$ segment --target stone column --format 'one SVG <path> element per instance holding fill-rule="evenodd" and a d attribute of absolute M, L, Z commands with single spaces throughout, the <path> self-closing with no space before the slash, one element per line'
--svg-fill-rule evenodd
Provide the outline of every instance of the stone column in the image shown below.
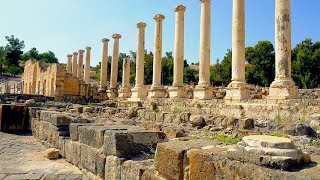
<path fill-rule="evenodd" d="M 184 15 L 186 8 L 186 7 L 182 5 L 179 5 L 174 8 L 175 13 L 176 11 L 175 29 L 175 33 L 174 54 L 174 70 L 173 85 L 168 90 L 170 98 L 183 98 L 187 97 L 187 94 L 184 87 L 183 86 L 183 82 L 184 62 Z"/>
<path fill-rule="evenodd" d="M 68 74 L 72 74 L 72 54 L 68 54 L 67 56 L 68 60 L 67 67 L 67 72 Z"/>
<path fill-rule="evenodd" d="M 77 76 L 79 80 L 83 80 L 83 64 L 84 52 L 86 51 L 82 50 L 79 50 L 78 53 L 79 54 L 78 61 L 78 67 Z"/>
<path fill-rule="evenodd" d="M 73 77 L 77 77 L 77 70 L 78 64 L 77 66 L 78 53 L 76 52 L 74 52 L 73 55 L 72 70 Z"/>
<path fill-rule="evenodd" d="M 130 62 L 131 64 L 130 57 L 129 59 L 128 57 L 123 60 L 123 67 L 122 82 L 122 86 L 119 92 L 119 97 L 124 98 L 129 98 L 131 95 L 130 77 Z"/>
<path fill-rule="evenodd" d="M 211 33 L 210 29 L 211 19 L 210 21 L 211 11 L 211 0 L 200 0 L 201 4 L 201 9 L 200 30 L 200 55 L 199 60 L 200 58 L 199 67 L 199 82 L 194 91 L 194 98 L 199 99 L 211 99 L 213 95 L 212 88 L 210 85 L 210 33 Z"/>
<path fill-rule="evenodd" d="M 148 94 L 148 93 L 145 87 L 144 86 L 144 68 L 145 48 L 145 29 L 147 25 L 145 23 L 141 22 L 139 22 L 138 24 L 137 22 L 138 34 L 137 46 L 136 63 L 136 71 L 135 86 L 132 90 L 132 95 L 130 100 L 139 100 L 142 98 L 146 98 Z"/>
<path fill-rule="evenodd" d="M 112 58 L 111 69 L 110 84 L 110 88 L 108 92 L 108 96 L 109 98 L 113 98 L 118 97 L 118 89 L 117 85 L 118 71 L 119 51 L 119 41 L 121 37 L 121 35 L 119 34 L 115 34 L 111 37 L 114 39 L 113 50 Z"/>
<path fill-rule="evenodd" d="M 275 79 L 272 83 L 270 87 L 269 94 L 268 98 L 273 99 L 287 99 L 296 98 L 298 94 L 298 89 L 292 79 L 291 74 L 291 19 L 290 0 L 275 0 L 275 56 L 276 60 L 275 65 Z"/>
<path fill-rule="evenodd" d="M 101 66 L 100 79 L 100 83 L 99 92 L 106 92 L 107 83 L 107 79 L 108 63 L 108 45 L 109 39 L 103 38 L 105 39 L 102 39 L 103 44 L 102 55 Z"/>
<path fill-rule="evenodd" d="M 161 98 L 165 97 L 166 93 L 165 90 L 161 84 L 162 57 L 162 25 L 163 21 L 165 18 L 165 16 L 160 14 L 158 14 L 154 16 L 155 24 L 154 43 L 154 49 L 153 68 L 153 83 L 152 85 L 148 96 L 151 98 Z"/>
<path fill-rule="evenodd" d="M 230 100 L 241 100 L 249 98 L 249 87 L 246 82 L 245 77 L 245 0 L 233 0 L 233 9 L 232 32 L 232 82 L 228 86 L 226 90 L 226 94 L 225 99 Z"/>
<path fill-rule="evenodd" d="M 86 47 L 86 61 L 85 65 L 84 78 L 85 84 L 89 84 L 90 82 L 90 61 L 91 51 L 91 47 Z"/>

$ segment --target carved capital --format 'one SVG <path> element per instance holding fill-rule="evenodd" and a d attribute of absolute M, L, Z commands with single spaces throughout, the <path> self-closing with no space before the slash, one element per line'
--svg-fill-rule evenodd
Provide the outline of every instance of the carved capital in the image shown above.
<path fill-rule="evenodd" d="M 142 22 L 139 22 L 135 25 L 137 25 L 137 28 L 141 29 L 139 28 L 144 28 L 148 25 L 147 24 Z"/>
<path fill-rule="evenodd" d="M 163 21 L 165 18 L 165 16 L 161 14 L 156 14 L 153 19 L 156 21 Z"/>
<path fill-rule="evenodd" d="M 174 9 L 175 12 L 185 12 L 186 11 L 186 7 L 182 5 L 177 5 Z"/>
<path fill-rule="evenodd" d="M 117 34 L 113 34 L 112 37 L 112 38 L 116 39 L 120 39 L 122 36 L 121 35 L 116 33 Z"/>

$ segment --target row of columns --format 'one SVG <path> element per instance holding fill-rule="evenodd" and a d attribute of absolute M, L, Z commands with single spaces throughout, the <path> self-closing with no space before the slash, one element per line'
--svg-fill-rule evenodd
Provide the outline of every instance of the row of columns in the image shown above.
<path fill-rule="evenodd" d="M 90 83 L 90 61 L 91 51 L 91 47 L 86 47 L 86 51 L 82 50 L 77 51 L 79 52 L 74 52 L 72 56 L 72 54 L 68 54 L 67 57 L 68 58 L 67 65 L 67 73 L 72 75 L 74 77 L 84 81 L 86 85 Z M 84 52 L 86 52 L 85 65 L 83 68 Z"/>
<path fill-rule="evenodd" d="M 124 59 L 123 66 L 122 86 L 119 93 L 117 87 L 118 66 L 119 54 L 119 46 L 120 34 L 115 34 L 111 37 L 114 39 L 111 67 L 110 87 L 108 91 L 108 96 L 112 98 L 119 97 L 129 98 L 135 100 L 148 97 L 153 98 L 161 98 L 165 97 L 165 90 L 161 84 L 162 40 L 162 26 L 165 16 L 158 14 L 153 17 L 155 21 L 154 44 L 153 75 L 152 85 L 149 94 L 144 86 L 144 62 L 145 34 L 146 24 L 142 22 L 137 23 L 138 33 L 137 46 L 135 87 L 131 91 L 130 86 L 130 58 Z M 275 0 L 276 5 L 275 12 L 275 38 L 276 46 L 275 50 L 276 58 L 276 76 L 274 82 L 271 84 L 269 98 L 280 99 L 294 98 L 297 94 L 297 88 L 291 77 L 291 27 L 290 0 Z M 249 98 L 248 92 L 249 87 L 245 79 L 245 0 L 233 0 L 232 33 L 232 82 L 228 85 L 225 99 L 230 100 L 240 100 Z M 194 90 L 194 98 L 199 99 L 211 99 L 213 95 L 212 90 L 214 89 L 210 85 L 210 54 L 211 0 L 200 0 L 201 4 L 200 34 L 199 69 L 199 81 Z M 176 18 L 175 23 L 174 64 L 174 78 L 173 85 L 168 90 L 170 97 L 177 98 L 186 98 L 186 92 L 183 86 L 184 45 L 184 14 L 187 7 L 180 5 L 174 8 Z M 101 68 L 100 92 L 106 92 L 107 83 L 108 45 L 109 39 L 102 39 L 103 44 Z M 77 71 L 76 69 L 77 53 L 73 54 L 72 70 L 71 67 L 72 56 L 68 54 L 68 71 L 75 75 Z M 79 67 L 82 66 L 83 51 L 79 51 Z M 87 57 L 90 56 L 90 50 L 87 49 Z M 78 76 L 80 79 L 82 74 L 80 69 Z M 86 64 L 91 60 L 86 58 Z M 85 80 L 89 75 L 85 73 Z"/>

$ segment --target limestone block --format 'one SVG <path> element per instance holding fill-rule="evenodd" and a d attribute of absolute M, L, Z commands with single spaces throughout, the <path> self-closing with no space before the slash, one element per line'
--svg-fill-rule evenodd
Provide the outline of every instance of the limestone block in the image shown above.
<path fill-rule="evenodd" d="M 191 149 L 199 149 L 203 147 L 208 146 L 215 144 L 215 142 L 210 140 L 194 140 L 192 141 L 172 141 L 164 143 L 159 143 L 157 147 L 156 158 L 155 156 L 156 165 L 156 169 L 160 174 L 161 175 L 168 179 L 180 180 L 184 179 L 184 172 L 186 168 L 188 168 L 189 164 L 187 162 L 187 152 Z"/>
<path fill-rule="evenodd" d="M 107 131 L 105 132 L 104 143 L 104 152 L 105 156 L 114 155 L 116 156 L 129 157 L 135 156 L 140 154 L 143 152 L 148 152 L 152 149 L 149 148 L 155 148 L 157 144 L 158 143 L 166 141 L 166 137 L 164 133 L 162 132 L 140 131 L 126 131 L 122 130 L 124 131 Z"/>
<path fill-rule="evenodd" d="M 71 140 L 74 141 L 78 141 L 79 139 L 79 135 L 78 131 L 79 133 L 78 129 L 80 126 L 84 126 L 88 124 L 85 123 L 71 123 L 69 127 L 70 135 Z"/>
<path fill-rule="evenodd" d="M 88 170 L 94 174 L 97 174 L 97 157 L 99 153 L 97 149 L 96 149 L 84 144 L 82 144 L 80 145 L 81 151 L 81 163 L 82 167 L 83 167 Z"/>
<path fill-rule="evenodd" d="M 144 172 L 142 175 L 141 180 L 168 180 L 166 179 L 160 175 L 159 174 L 155 169 L 149 169 L 145 171 Z"/>
<path fill-rule="evenodd" d="M 105 180 L 116 180 L 121 179 L 121 167 L 123 163 L 125 160 L 124 158 L 120 158 L 116 156 L 111 156 L 113 155 L 106 157 L 105 172 Z"/>
<path fill-rule="evenodd" d="M 65 143 L 65 152 L 66 160 L 76 166 L 81 168 L 82 167 L 81 160 L 81 144 L 79 142 L 75 142 L 70 140 L 66 140 Z"/>
<path fill-rule="evenodd" d="M 148 159 L 150 160 L 138 161 L 130 160 L 126 161 L 122 164 L 121 171 L 121 179 L 140 180 L 144 171 L 150 168 L 154 165 L 154 160 Z"/>
<path fill-rule="evenodd" d="M 102 179 L 104 179 L 105 175 L 105 171 L 106 157 L 102 154 L 101 153 L 97 155 L 96 160 L 96 165 L 97 175 Z"/>
<path fill-rule="evenodd" d="M 50 148 L 46 150 L 45 149 L 44 155 L 47 159 L 51 160 L 58 159 L 60 156 L 60 150 L 55 148 Z"/>
<path fill-rule="evenodd" d="M 190 120 L 191 123 L 193 127 L 203 127 L 207 124 L 206 123 L 204 119 L 201 115 L 191 115 Z"/>
<path fill-rule="evenodd" d="M 104 142 L 104 134 L 106 130 L 119 130 L 119 131 L 123 130 L 127 130 L 127 128 L 116 127 L 112 127 L 95 125 L 90 125 L 85 126 L 79 126 L 78 129 L 79 139 L 80 143 L 82 143 L 90 146 L 96 148 L 101 148 Z"/>
<path fill-rule="evenodd" d="M 51 117 L 49 122 L 54 125 L 57 126 L 66 126 L 70 125 L 71 121 L 72 123 L 72 118 L 69 117 L 68 114 L 61 113 L 59 114 L 53 113 L 55 114 L 51 114 Z"/>

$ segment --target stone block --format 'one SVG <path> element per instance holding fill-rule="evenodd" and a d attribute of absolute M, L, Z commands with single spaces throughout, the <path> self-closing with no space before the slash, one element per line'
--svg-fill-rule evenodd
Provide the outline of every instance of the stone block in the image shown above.
<path fill-rule="evenodd" d="M 139 180 L 140 180 L 145 170 L 149 169 L 150 168 L 154 165 L 154 161 L 150 159 L 149 160 L 139 161 L 130 160 L 126 161 L 122 164 L 121 171 L 121 179 Z"/>
<path fill-rule="evenodd" d="M 66 114 L 62 113 L 58 114 L 54 113 L 55 114 L 51 114 L 51 116 L 50 121 L 47 121 L 56 126 L 66 126 L 70 125 L 71 121 L 72 123 L 72 118 L 70 117 Z"/>
<path fill-rule="evenodd" d="M 98 150 L 87 145 L 83 144 L 80 145 L 81 151 L 81 163 L 82 167 L 86 169 L 94 174 L 97 174 L 97 157 L 99 153 Z"/>
<path fill-rule="evenodd" d="M 142 174 L 141 180 L 168 180 L 166 179 L 160 175 L 159 174 L 155 169 L 147 169 L 149 170 L 144 171 L 143 176 Z"/>
<path fill-rule="evenodd" d="M 105 131 L 104 144 L 104 152 L 105 156 L 113 155 L 118 156 L 130 157 L 142 154 L 142 152 L 149 152 L 151 149 L 156 147 L 157 143 L 163 142 L 166 140 L 166 136 L 163 132 L 159 132 L 139 131 L 114 131 L 110 130 L 112 131 Z"/>
<path fill-rule="evenodd" d="M 123 163 L 125 160 L 124 158 L 120 158 L 116 156 L 111 156 L 113 155 L 106 157 L 105 172 L 105 180 L 116 180 L 121 179 L 121 167 Z"/>
<path fill-rule="evenodd" d="M 79 133 L 78 129 L 80 126 L 84 126 L 88 124 L 85 123 L 71 123 L 69 127 L 70 135 L 71 140 L 76 141 L 80 140 L 79 139 Z"/>
<path fill-rule="evenodd" d="M 106 126 L 92 125 L 88 125 L 86 126 L 82 126 L 78 127 L 79 140 L 80 142 L 95 148 L 101 148 L 104 142 L 104 134 L 106 130 L 115 130 L 113 131 L 120 130 L 127 130 L 127 128 L 115 127 Z"/>
<path fill-rule="evenodd" d="M 66 160 L 76 166 L 80 168 L 82 167 L 81 162 L 81 144 L 79 142 L 75 142 L 70 140 L 66 140 L 65 143 L 65 152 Z"/>
<path fill-rule="evenodd" d="M 97 175 L 102 179 L 106 178 L 105 177 L 105 170 L 106 158 L 103 154 L 99 153 L 96 158 L 96 165 Z"/>
<path fill-rule="evenodd" d="M 210 146 L 216 144 L 216 142 L 211 140 L 194 140 L 190 141 L 172 141 L 164 143 L 159 143 L 157 147 L 156 158 L 155 156 L 156 165 L 156 169 L 160 174 L 161 175 L 168 179 L 177 180 L 183 180 L 185 176 L 184 173 L 185 169 L 187 169 L 189 165 L 187 159 L 187 152 L 191 149 L 199 149 L 203 147 Z"/>

